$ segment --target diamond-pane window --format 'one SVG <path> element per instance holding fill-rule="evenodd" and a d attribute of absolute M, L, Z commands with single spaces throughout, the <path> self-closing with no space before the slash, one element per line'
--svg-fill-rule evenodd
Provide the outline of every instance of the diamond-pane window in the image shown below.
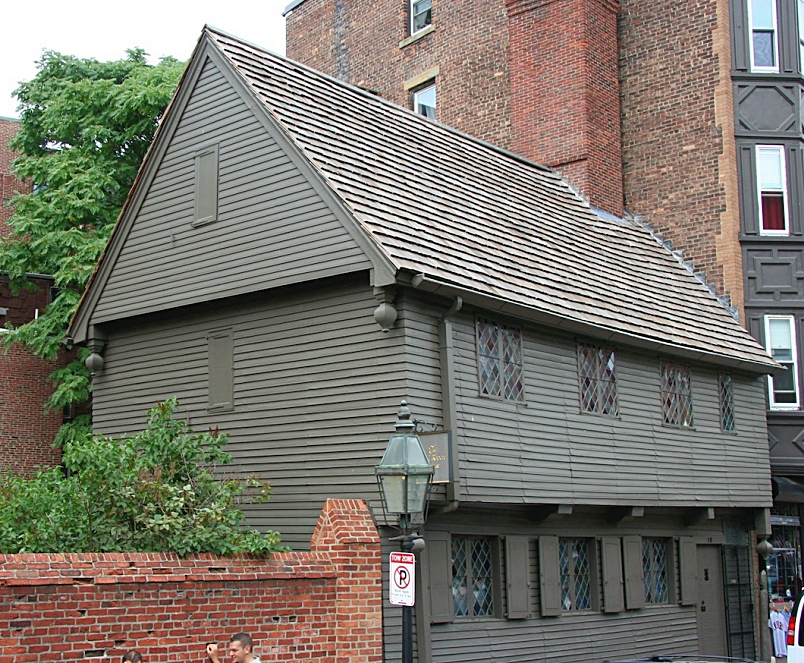
<path fill-rule="evenodd" d="M 663 412 L 663 419 L 665 424 L 684 427 L 693 427 L 693 409 L 691 387 L 691 375 L 689 366 L 662 360 L 660 364 L 660 383 Z"/>
<path fill-rule="evenodd" d="M 731 432 L 735 431 L 734 404 L 734 397 L 732 376 L 728 374 L 721 374 L 719 377 L 719 390 L 720 412 L 721 430 Z"/>
<path fill-rule="evenodd" d="M 667 540 L 661 539 L 645 538 L 642 542 L 642 551 L 643 573 L 646 603 L 669 603 L 668 580 L 668 573 L 667 569 L 668 555 Z"/>
<path fill-rule="evenodd" d="M 591 569 L 589 547 L 589 541 L 585 539 L 559 539 L 559 558 L 560 580 L 561 603 L 563 611 L 591 610 Z"/>
<path fill-rule="evenodd" d="M 452 536 L 452 583 L 454 615 L 458 617 L 494 616 L 494 589 L 492 548 L 490 539 L 482 537 L 464 536 Z"/>
<path fill-rule="evenodd" d="M 484 396 L 495 397 L 516 401 L 524 401 L 522 350 L 522 333 L 518 328 L 501 325 L 487 320 L 479 319 L 477 325 L 478 370 L 480 394 Z"/>
<path fill-rule="evenodd" d="M 587 413 L 593 413 L 614 416 L 618 416 L 617 387 L 615 365 L 615 351 L 611 348 L 585 343 L 578 343 L 578 361 L 581 410 Z"/>

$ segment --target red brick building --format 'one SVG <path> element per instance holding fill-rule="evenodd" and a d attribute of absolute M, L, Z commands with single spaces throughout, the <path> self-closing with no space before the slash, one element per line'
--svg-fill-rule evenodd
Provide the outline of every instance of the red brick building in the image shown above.
<path fill-rule="evenodd" d="M 60 451 L 52 446 L 55 435 L 64 420 L 61 411 L 46 411 L 45 406 L 53 390 L 48 378 L 59 365 L 57 361 L 46 361 L 18 347 L 14 347 L 5 354 L 0 354 L 0 473 L 29 474 L 38 467 L 57 465 L 60 461 Z M 49 302 L 52 281 L 45 277 L 32 279 L 38 288 L 26 290 L 15 296 L 10 291 L 7 280 L 0 276 L 0 326 L 10 323 L 16 326 L 32 320 Z M 6 237 L 9 233 L 7 222 L 13 212 L 8 202 L 15 192 L 30 191 L 30 183 L 18 182 L 11 173 L 11 165 L 14 155 L 8 148 L 8 142 L 18 131 L 19 121 L 0 117 L 0 181 L 2 185 L 2 203 L 0 207 L 0 237 Z"/>

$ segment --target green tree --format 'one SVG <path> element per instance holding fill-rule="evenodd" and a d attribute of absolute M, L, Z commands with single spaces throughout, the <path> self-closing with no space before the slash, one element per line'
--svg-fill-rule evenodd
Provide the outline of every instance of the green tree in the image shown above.
<path fill-rule="evenodd" d="M 11 145 L 20 154 L 12 166 L 17 177 L 33 182 L 34 192 L 15 196 L 10 236 L 0 243 L 0 271 L 9 277 L 12 291 L 33 287 L 26 274 L 51 274 L 59 294 L 38 318 L 0 337 L 6 348 L 17 342 L 47 360 L 57 357 L 67 327 L 90 276 L 104 248 L 158 124 L 176 88 L 184 65 L 173 58 L 164 58 L 156 65 L 149 65 L 142 50 L 129 50 L 125 59 L 109 62 L 66 56 L 53 51 L 45 52 L 37 64 L 38 73 L 32 80 L 21 84 L 14 94 L 20 102 L 21 126 Z M 88 400 L 90 389 L 89 374 L 83 363 L 87 353 L 82 350 L 75 362 L 53 374 L 55 390 L 48 406 L 56 409 Z M 90 422 L 85 416 L 60 433 L 59 442 L 85 433 Z"/>
<path fill-rule="evenodd" d="M 238 507 L 244 499 L 260 502 L 271 496 L 269 484 L 254 478 L 221 477 L 232 458 L 223 450 L 229 436 L 213 431 L 198 434 L 173 417 L 178 402 L 173 398 L 149 410 L 146 430 L 130 437 L 117 439 L 95 436 L 65 441 L 63 452 L 65 471 L 58 467 L 46 470 L 29 479 L 10 476 L 0 477 L 0 553 L 43 552 L 173 552 L 183 555 L 196 552 L 210 552 L 223 555 L 245 552 L 267 554 L 281 549 L 277 532 L 262 533 L 242 527 L 243 513 Z"/>

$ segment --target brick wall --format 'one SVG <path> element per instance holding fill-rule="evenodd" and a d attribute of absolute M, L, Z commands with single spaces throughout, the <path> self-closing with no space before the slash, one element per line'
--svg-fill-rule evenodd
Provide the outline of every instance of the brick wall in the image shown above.
<path fill-rule="evenodd" d="M 36 468 L 56 465 L 60 462 L 61 452 L 53 447 L 53 440 L 64 419 L 60 411 L 45 411 L 45 405 L 52 393 L 52 386 L 48 379 L 52 372 L 65 364 L 67 358 L 64 354 L 56 361 L 45 361 L 17 346 L 5 354 L 0 353 L 0 473 L 31 474 Z M 37 310 L 42 311 L 49 302 L 50 279 L 33 279 L 36 288 L 12 295 L 7 280 L 0 275 L 0 308 L 5 309 L 5 314 L 0 313 L 0 328 L 9 322 L 16 326 L 33 320 Z M 0 205 L 0 237 L 8 237 L 9 229 L 7 223 L 13 212 L 7 201 L 16 192 L 30 192 L 30 184 L 19 182 L 10 174 L 10 165 L 15 155 L 6 146 L 19 129 L 19 122 L 0 118 L 0 184 L 3 190 Z"/>
<path fill-rule="evenodd" d="M 688 3 L 660 0 L 647 3 L 640 0 L 620 0 L 620 69 L 622 108 L 623 162 L 626 208 L 641 215 L 680 249 L 721 293 L 728 293 L 737 307 L 742 305 L 741 257 L 739 247 L 739 211 L 737 205 L 737 179 L 733 140 L 733 102 L 729 74 L 730 66 L 728 0 L 692 0 Z"/>
<path fill-rule="evenodd" d="M 221 647 L 234 632 L 247 631 L 255 640 L 255 653 L 266 663 L 316 660 L 322 663 L 370 663 L 382 661 L 380 542 L 366 505 L 358 500 L 327 500 L 308 552 L 278 553 L 268 559 L 245 556 L 225 558 L 199 554 L 183 560 L 170 554 L 73 554 L 0 556 L 0 663 L 91 661 L 106 656 L 119 660 L 128 648 L 138 649 L 147 661 L 203 661 L 205 644 L 216 640 Z"/>
<path fill-rule="evenodd" d="M 375 0 L 368 5 L 350 0 L 307 0 L 287 17 L 287 56 L 347 82 L 369 89 L 396 103 L 410 107 L 410 84 L 425 73 L 436 72 L 438 120 L 459 130 L 560 170 L 597 205 L 618 214 L 622 212 L 622 188 L 616 34 L 617 6 L 609 0 L 439 0 L 433 2 L 433 32 L 408 44 L 406 4 L 395 0 Z"/>

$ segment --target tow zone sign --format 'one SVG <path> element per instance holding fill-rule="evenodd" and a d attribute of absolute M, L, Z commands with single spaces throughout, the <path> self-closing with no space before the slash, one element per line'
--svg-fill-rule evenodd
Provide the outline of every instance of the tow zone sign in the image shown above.
<path fill-rule="evenodd" d="M 390 603 L 396 605 L 413 606 L 415 601 L 414 586 L 415 588 L 415 557 L 413 553 L 399 552 L 391 552 L 390 557 L 389 572 L 390 572 L 389 595 Z"/>

